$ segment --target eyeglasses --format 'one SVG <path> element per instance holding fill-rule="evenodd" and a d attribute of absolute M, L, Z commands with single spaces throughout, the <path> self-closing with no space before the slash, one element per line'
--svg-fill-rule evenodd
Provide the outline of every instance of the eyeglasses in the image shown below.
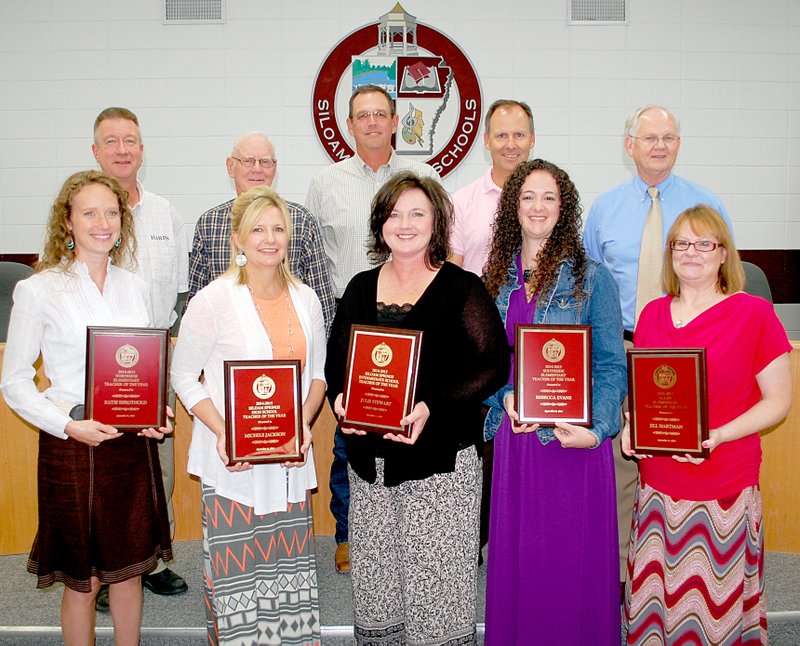
<path fill-rule="evenodd" d="M 243 167 L 250 168 L 255 166 L 257 161 L 262 169 L 272 169 L 277 163 L 277 159 L 265 158 L 258 159 L 250 157 L 243 158 L 239 158 L 232 156 L 232 158 L 239 162 Z"/>
<path fill-rule="evenodd" d="M 377 121 L 381 121 L 386 119 L 389 117 L 389 113 L 385 110 L 375 110 L 371 111 L 364 111 L 357 113 L 355 117 L 356 121 L 362 122 L 366 122 L 372 116 Z"/>
<path fill-rule="evenodd" d="M 706 253 L 714 251 L 717 247 L 721 247 L 721 244 L 706 240 L 700 240 L 695 242 L 691 242 L 684 240 L 672 240 L 670 243 L 670 248 L 674 251 L 679 251 L 684 252 L 688 250 L 691 245 L 697 251 Z"/>
<path fill-rule="evenodd" d="M 650 135 L 643 137 L 639 137 L 631 135 L 629 136 L 633 139 L 641 140 L 646 146 L 651 147 L 655 146 L 660 140 L 666 147 L 670 147 L 676 144 L 680 140 L 680 136 L 668 134 L 661 137 Z"/>

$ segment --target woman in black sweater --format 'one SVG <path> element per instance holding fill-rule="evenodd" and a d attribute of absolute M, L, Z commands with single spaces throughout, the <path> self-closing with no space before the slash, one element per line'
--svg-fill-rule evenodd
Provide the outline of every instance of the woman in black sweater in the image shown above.
<path fill-rule="evenodd" d="M 475 611 L 481 471 L 482 421 L 481 402 L 507 382 L 510 354 L 499 312 L 478 277 L 446 262 L 452 206 L 446 192 L 436 181 L 407 172 L 394 176 L 375 195 L 370 221 L 371 241 L 370 255 L 380 266 L 353 277 L 339 304 L 329 340 L 326 376 L 330 393 L 342 393 L 351 324 L 363 324 L 423 331 L 415 407 L 401 422 L 410 426 L 410 435 L 368 433 L 345 428 L 351 494 L 349 519 L 352 579 L 357 643 L 391 637 L 391 642 L 470 643 L 475 639 Z M 339 416 L 345 415 L 340 394 L 334 408 Z"/>

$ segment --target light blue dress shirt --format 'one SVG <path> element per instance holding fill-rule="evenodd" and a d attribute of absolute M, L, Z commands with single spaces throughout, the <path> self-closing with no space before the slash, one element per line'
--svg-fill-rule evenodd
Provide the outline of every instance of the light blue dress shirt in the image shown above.
<path fill-rule="evenodd" d="M 619 289 L 624 329 L 633 331 L 635 322 L 636 291 L 640 248 L 645 222 L 651 203 L 647 190 L 649 186 L 638 175 L 598 197 L 591 207 L 584 229 L 584 244 L 589 256 L 603 263 L 610 271 Z M 722 201 L 713 192 L 671 173 L 666 179 L 657 185 L 663 218 L 663 239 L 680 214 L 686 209 L 699 204 L 706 204 L 719 211 L 733 232 L 732 225 Z"/>

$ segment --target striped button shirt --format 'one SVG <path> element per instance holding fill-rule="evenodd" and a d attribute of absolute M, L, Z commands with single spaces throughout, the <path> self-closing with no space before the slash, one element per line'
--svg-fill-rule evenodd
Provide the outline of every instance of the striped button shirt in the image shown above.
<path fill-rule="evenodd" d="M 422 176 L 428 176 L 440 181 L 440 177 L 433 168 L 426 164 L 398 156 L 393 151 L 388 163 L 374 171 L 357 155 L 322 169 L 312 180 L 305 204 L 319 222 L 325 252 L 336 297 L 340 298 L 347 285 L 354 275 L 371 267 L 367 253 L 369 242 L 369 219 L 372 199 L 380 187 L 393 175 L 401 171 L 410 170 Z"/>

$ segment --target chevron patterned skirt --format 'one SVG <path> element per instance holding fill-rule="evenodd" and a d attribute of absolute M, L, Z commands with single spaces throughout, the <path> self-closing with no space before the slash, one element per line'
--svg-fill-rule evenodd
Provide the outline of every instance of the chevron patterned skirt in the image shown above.
<path fill-rule="evenodd" d="M 625 598 L 628 644 L 646 645 L 697 644 L 731 645 L 767 643 L 766 601 L 764 593 L 762 503 L 758 487 L 750 487 L 731 497 L 708 501 L 676 500 L 641 483 L 638 489 L 632 524 Z"/>
<path fill-rule="evenodd" d="M 214 489 L 204 484 L 202 490 L 204 572 L 204 590 L 208 643 L 215 645 L 304 645 L 320 643 L 319 607 L 314 542 L 310 500 L 288 505 L 288 511 L 258 516 L 251 508 L 216 494 Z"/>

